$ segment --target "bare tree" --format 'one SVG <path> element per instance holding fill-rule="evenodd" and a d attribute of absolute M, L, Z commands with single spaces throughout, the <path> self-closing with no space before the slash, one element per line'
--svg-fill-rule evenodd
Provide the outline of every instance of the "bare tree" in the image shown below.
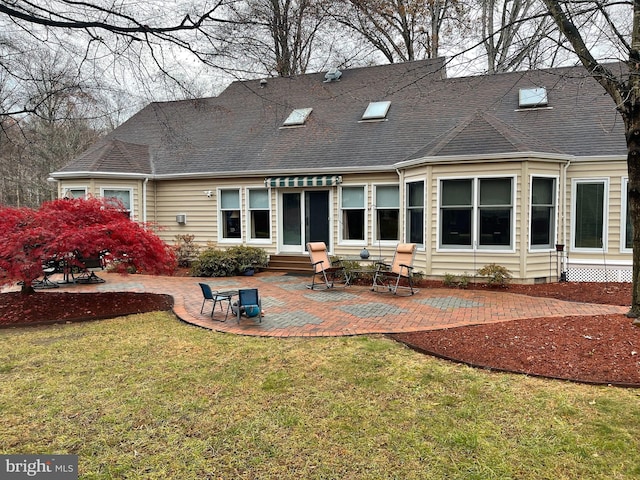
<path fill-rule="evenodd" d="M 628 151 L 627 162 L 629 179 L 628 184 L 628 199 L 633 231 L 633 282 L 631 307 L 627 315 L 636 319 L 634 323 L 638 324 L 640 315 L 640 1 L 626 2 L 613 2 L 592 1 L 568 2 L 557 0 L 542 0 L 549 14 L 587 71 L 602 87 L 611 98 L 624 123 Z M 589 37 L 589 33 L 594 30 L 599 32 L 596 43 Z M 614 64 L 608 62 L 616 58 L 620 63 Z M 600 60 L 606 55 L 606 61 Z"/>
<path fill-rule="evenodd" d="M 189 85 L 177 70 L 184 61 L 186 54 L 209 66 L 223 68 L 218 62 L 224 53 L 216 48 L 220 44 L 217 27 L 229 22 L 226 6 L 234 0 L 207 0 L 194 6 L 189 2 L 168 2 L 161 0 L 149 0 L 145 2 L 128 2 L 124 0 L 95 0 L 91 1 L 59 0 L 0 0 L 0 72 L 13 77 L 14 84 L 23 85 L 29 80 L 14 75 L 17 56 L 43 45 L 67 52 L 88 70 L 93 68 L 95 77 L 102 77 L 107 70 L 112 75 L 119 69 L 118 65 L 128 62 L 130 67 L 122 77 L 123 84 L 143 75 L 153 77 L 158 71 L 186 93 Z M 33 112 L 36 107 L 22 102 L 12 105 L 5 101 L 1 114 L 11 115 Z"/>
<path fill-rule="evenodd" d="M 457 36 L 467 27 L 464 23 L 466 12 L 465 4 L 459 0 L 431 0 L 427 1 L 409 0 L 343 0 L 331 6 L 332 15 L 340 23 L 364 38 L 390 63 L 438 57 L 443 39 L 449 34 Z"/>
<path fill-rule="evenodd" d="M 553 66 L 558 47 L 558 40 L 551 38 L 556 28 L 554 24 L 547 16 L 543 5 L 537 0 L 481 0 L 479 4 L 481 11 L 480 23 L 482 43 L 487 55 L 487 72 L 492 73 L 511 71 L 526 68 L 537 68 L 543 66 Z"/>
<path fill-rule="evenodd" d="M 327 23 L 329 19 L 321 7 L 323 0 L 249 0 L 242 2 L 236 2 L 231 9 L 233 10 L 232 22 L 226 27 L 228 50 L 242 56 L 247 65 L 252 62 L 256 65 L 253 70 L 258 73 L 282 76 L 289 76 L 306 72 L 315 56 L 321 57 L 323 49 L 318 40 L 328 27 Z"/>
<path fill-rule="evenodd" d="M 46 49 L 31 50 L 30 61 L 14 65 L 14 77 L 28 80 L 23 98 L 32 111 L 27 115 L 5 116 L 0 141 L 3 147 L 0 151 L 0 169 L 3 185 L 1 202 L 5 204 L 35 207 L 43 201 L 52 199 L 54 193 L 46 181 L 49 173 L 59 168 L 88 147 L 101 133 L 92 124 L 92 119 L 98 119 L 102 114 L 99 110 L 91 91 L 84 84 L 74 63 L 63 54 Z"/>

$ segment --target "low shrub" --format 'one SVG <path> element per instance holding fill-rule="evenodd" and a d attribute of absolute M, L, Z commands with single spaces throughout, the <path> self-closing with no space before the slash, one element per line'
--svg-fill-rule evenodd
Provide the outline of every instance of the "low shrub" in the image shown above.
<path fill-rule="evenodd" d="M 194 241 L 195 235 L 175 235 L 175 242 L 173 247 L 176 253 L 177 262 L 179 267 L 190 267 L 197 257 L 199 250 L 199 246 Z"/>
<path fill-rule="evenodd" d="M 506 286 L 512 277 L 510 271 L 506 267 L 493 263 L 492 264 L 488 264 L 479 269 L 477 273 L 481 276 L 487 278 L 487 283 L 492 286 Z"/>
<path fill-rule="evenodd" d="M 238 265 L 238 273 L 241 273 L 250 268 L 263 268 L 267 266 L 268 260 L 268 256 L 263 248 L 241 245 L 229 247 L 226 251 L 228 255 L 235 259 Z"/>
<path fill-rule="evenodd" d="M 445 273 L 443 280 L 443 285 L 452 288 L 459 288 L 464 289 L 468 288 L 470 281 L 469 275 L 465 272 L 464 274 L 459 277 L 449 273 Z"/>
<path fill-rule="evenodd" d="M 239 267 L 235 258 L 231 257 L 226 251 L 210 247 L 201 252 L 196 261 L 192 262 L 191 273 L 193 276 L 206 277 L 225 277 L 235 275 Z"/>
<path fill-rule="evenodd" d="M 449 273 L 445 273 L 443 279 L 443 285 L 447 287 L 456 287 L 457 285 L 457 280 L 455 275 Z"/>
<path fill-rule="evenodd" d="M 201 252 L 191 266 L 191 275 L 195 276 L 212 277 L 223 277 L 239 275 L 249 268 L 261 268 L 266 266 L 269 258 L 263 249 L 257 247 L 241 246 L 234 246 L 226 250 L 222 250 L 214 247 L 210 247 Z"/>

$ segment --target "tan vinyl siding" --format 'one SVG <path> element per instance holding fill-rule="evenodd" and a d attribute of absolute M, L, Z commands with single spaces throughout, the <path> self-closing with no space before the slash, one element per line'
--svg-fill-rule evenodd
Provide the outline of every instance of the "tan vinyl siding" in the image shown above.
<path fill-rule="evenodd" d="M 603 263 L 607 261 L 618 262 L 630 260 L 630 254 L 621 252 L 621 244 L 623 237 L 621 228 L 624 228 L 624 213 L 622 209 L 623 201 L 622 196 L 627 194 L 623 190 L 623 179 L 628 177 L 626 163 L 622 161 L 584 161 L 580 162 L 573 162 L 568 169 L 566 185 L 567 201 L 566 209 L 567 223 L 566 227 L 567 237 L 566 243 L 571 257 L 575 260 L 592 261 L 596 263 Z M 573 226 L 573 220 L 571 216 L 573 201 L 573 192 L 572 187 L 575 180 L 588 180 L 590 179 L 605 179 L 608 183 L 608 208 L 606 212 L 606 222 L 607 244 L 604 258 L 602 252 L 588 252 L 572 250 L 571 246 L 572 242 L 571 238 Z"/>

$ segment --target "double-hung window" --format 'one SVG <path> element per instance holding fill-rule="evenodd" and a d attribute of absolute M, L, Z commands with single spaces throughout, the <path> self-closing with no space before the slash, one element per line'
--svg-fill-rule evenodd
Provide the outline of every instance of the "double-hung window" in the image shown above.
<path fill-rule="evenodd" d="M 266 240 L 271 237 L 270 206 L 269 189 L 248 189 L 249 218 L 249 231 L 251 240 Z"/>
<path fill-rule="evenodd" d="M 576 249 L 595 250 L 606 249 L 607 242 L 606 233 L 606 218 L 608 191 L 608 179 L 574 179 L 572 187 L 572 195 L 573 199 L 572 206 L 572 247 Z"/>
<path fill-rule="evenodd" d="M 397 242 L 399 239 L 399 215 L 400 211 L 399 192 L 399 185 L 378 185 L 375 189 L 376 223 L 376 241 L 392 241 Z"/>
<path fill-rule="evenodd" d="M 549 177 L 533 177 L 531 181 L 531 202 L 530 225 L 530 245 L 532 249 L 549 249 L 553 248 L 555 241 L 556 205 L 556 179 Z"/>
<path fill-rule="evenodd" d="M 70 199 L 82 199 L 86 198 L 87 192 L 87 187 L 68 187 L 64 189 L 63 198 Z"/>
<path fill-rule="evenodd" d="M 132 189 L 104 188 L 102 190 L 102 197 L 106 199 L 112 199 L 122 207 L 124 212 L 128 217 L 132 218 Z"/>
<path fill-rule="evenodd" d="M 425 183 L 422 181 L 407 183 L 406 208 L 406 238 L 408 242 L 424 246 L 424 211 L 425 191 L 424 187 Z"/>
<path fill-rule="evenodd" d="M 440 180 L 440 248 L 447 248 L 471 249 L 477 246 L 478 248 L 503 250 L 513 248 L 513 177 L 499 177 L 497 178 L 478 178 L 446 179 Z"/>
<path fill-rule="evenodd" d="M 440 187 L 440 244 L 443 247 L 460 248 L 471 248 L 473 244 L 472 232 L 473 206 L 473 179 L 452 179 L 450 180 L 441 180 Z"/>
<path fill-rule="evenodd" d="M 354 241 L 360 243 L 364 242 L 365 238 L 365 186 L 343 186 L 341 189 L 341 214 L 342 224 L 341 233 L 343 241 Z"/>
<path fill-rule="evenodd" d="M 222 234 L 222 239 L 238 239 L 242 237 L 241 222 L 240 193 L 240 189 L 223 189 L 225 190 L 220 190 L 219 199 Z"/>

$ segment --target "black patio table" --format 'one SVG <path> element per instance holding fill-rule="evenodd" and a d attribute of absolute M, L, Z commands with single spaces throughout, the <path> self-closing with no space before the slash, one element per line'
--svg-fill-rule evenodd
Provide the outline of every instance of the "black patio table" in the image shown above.
<path fill-rule="evenodd" d="M 239 295 L 238 290 L 229 290 L 227 291 L 213 291 L 213 297 L 214 303 L 211 315 L 212 320 L 222 321 L 223 322 L 227 320 L 229 311 L 230 311 L 233 297 L 234 297 Z M 214 318 L 215 308 L 218 302 L 222 302 L 227 301 L 227 306 L 225 314 L 224 320 L 218 320 Z"/>

